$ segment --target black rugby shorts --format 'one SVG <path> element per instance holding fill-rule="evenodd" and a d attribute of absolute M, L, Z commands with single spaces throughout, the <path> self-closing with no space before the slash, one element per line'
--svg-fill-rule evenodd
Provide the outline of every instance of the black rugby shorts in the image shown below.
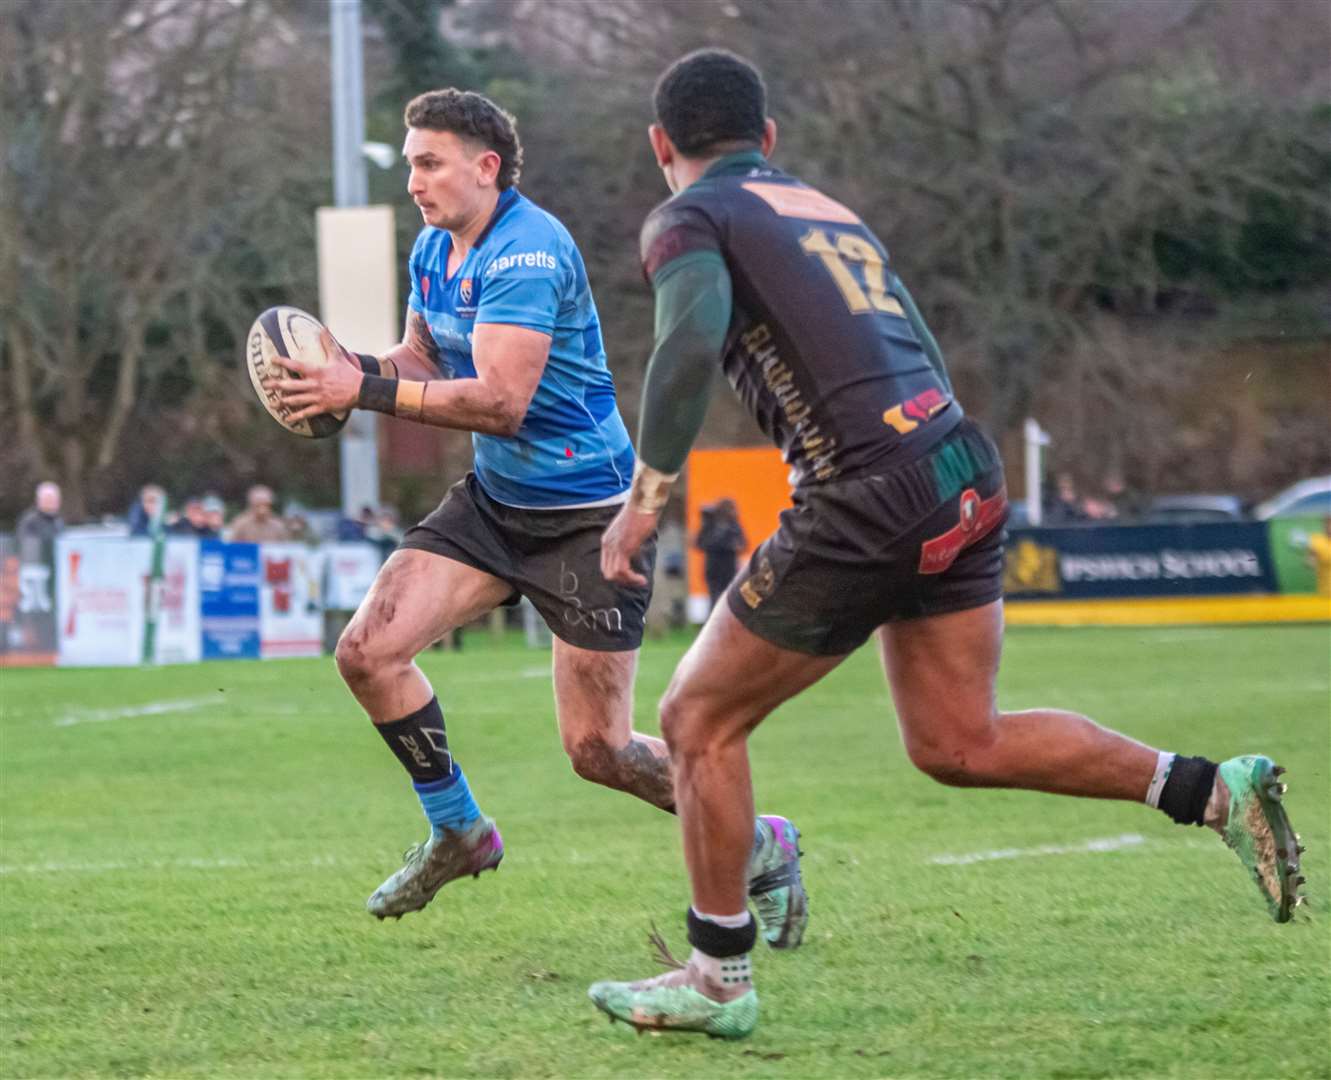
<path fill-rule="evenodd" d="M 616 505 L 583 509 L 532 510 L 505 506 L 486 495 L 473 472 L 453 486 L 437 508 L 404 535 L 400 548 L 426 551 L 461 562 L 507 582 L 515 590 L 507 605 L 526 595 L 556 636 L 574 646 L 597 651 L 628 651 L 640 647 L 650 597 L 656 553 L 655 536 L 646 543 L 632 564 L 648 580 L 644 588 L 610 584 L 600 571 L 600 541 L 603 532 L 620 508 Z"/>
<path fill-rule="evenodd" d="M 756 549 L 747 567 L 726 591 L 730 610 L 748 630 L 778 647 L 815 655 L 841 655 L 858 649 L 881 624 L 980 607 L 1002 597 L 1004 528 L 1008 511 L 1003 469 L 996 447 L 967 419 L 915 462 L 889 472 L 809 486 L 795 491 L 793 508 L 782 513 L 778 530 Z"/>

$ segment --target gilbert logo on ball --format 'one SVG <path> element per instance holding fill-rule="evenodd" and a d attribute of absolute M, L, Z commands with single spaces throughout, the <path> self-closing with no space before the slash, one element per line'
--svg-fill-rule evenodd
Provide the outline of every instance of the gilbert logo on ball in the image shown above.
<path fill-rule="evenodd" d="M 349 414 L 345 412 L 321 415 L 293 422 L 291 418 L 293 410 L 287 407 L 276 390 L 265 389 L 262 384 L 264 379 L 300 377 L 282 364 L 283 359 L 296 357 L 319 367 L 329 362 L 319 339 L 324 326 L 311 315 L 295 307 L 279 306 L 265 310 L 253 323 L 247 338 L 246 365 L 254 391 L 269 414 L 287 430 L 304 437 L 321 438 L 336 434 L 345 424 Z"/>

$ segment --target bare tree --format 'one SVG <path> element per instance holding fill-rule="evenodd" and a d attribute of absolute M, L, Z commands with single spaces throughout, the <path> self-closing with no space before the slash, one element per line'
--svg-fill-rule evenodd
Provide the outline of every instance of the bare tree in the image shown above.
<path fill-rule="evenodd" d="M 650 84 L 665 63 L 689 49 L 709 44 L 734 48 L 762 65 L 781 132 L 778 162 L 857 208 L 883 237 L 938 332 L 969 407 L 1000 431 L 1012 430 L 1053 384 L 1074 387 L 1086 425 L 1060 431 L 1060 445 L 1075 458 L 1103 451 L 1106 429 L 1142 452 L 1142 471 L 1158 471 L 1163 412 L 1192 393 L 1206 344 L 1189 324 L 1190 341 L 1173 343 L 1179 315 L 1211 316 L 1232 291 L 1294 287 L 1273 267 L 1263 271 L 1246 253 L 1264 199 L 1279 207 L 1287 233 L 1267 244 L 1287 256 L 1331 245 L 1326 118 L 1311 106 L 1326 96 L 1331 35 L 1324 5 L 1304 0 L 852 0 L 814 4 L 796 0 L 568 0 L 551 4 L 472 4 L 491 34 L 508 33 L 523 55 L 577 72 L 539 121 L 560 131 L 564 159 L 591 152 L 608 174 L 647 184 L 609 207 L 579 186 L 564 208 L 576 236 L 591 217 L 603 235 L 627 204 L 640 212 L 665 193 L 651 176 L 640 129 L 650 117 Z M 624 261 L 593 269 L 598 292 L 635 281 L 633 224 L 615 225 Z M 722 404 L 706 427 L 724 440 L 744 428 Z M 615 327 L 645 357 L 646 326 Z M 614 143 L 622 162 L 593 148 Z"/>
<path fill-rule="evenodd" d="M 114 477 L 118 461 L 132 443 L 144 400 L 159 408 L 172 397 L 166 383 L 183 368 L 187 387 L 217 394 L 219 356 L 229 359 L 236 331 L 242 332 L 269 275 L 280 285 L 313 277 L 283 265 L 275 228 L 311 232 L 307 214 L 289 215 L 280 193 L 290 193 L 295 162 L 305 157 L 274 84 L 272 46 L 281 25 L 269 5 L 198 0 L 103 0 L 97 4 L 5 0 L 0 36 L 5 141 L 0 208 L 0 350 L 13 422 L 28 470 L 61 480 L 73 517 L 84 514 L 91 494 Z M 250 240 L 272 243 L 268 261 L 243 255 Z"/>

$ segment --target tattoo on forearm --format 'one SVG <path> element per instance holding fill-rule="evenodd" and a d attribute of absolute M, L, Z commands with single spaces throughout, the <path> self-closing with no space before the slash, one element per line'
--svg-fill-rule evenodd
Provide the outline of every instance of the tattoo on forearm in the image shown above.
<path fill-rule="evenodd" d="M 411 311 L 408 316 L 407 325 L 407 343 L 422 355 L 426 357 L 442 372 L 446 370 L 441 351 L 431 332 L 427 322 L 419 312 Z"/>

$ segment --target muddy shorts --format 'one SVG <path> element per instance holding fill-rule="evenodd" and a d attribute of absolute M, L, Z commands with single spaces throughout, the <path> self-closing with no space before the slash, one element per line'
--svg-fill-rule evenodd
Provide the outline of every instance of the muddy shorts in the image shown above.
<path fill-rule="evenodd" d="M 778 530 L 755 551 L 747 567 L 726 592 L 730 610 L 748 630 L 778 647 L 815 655 L 841 655 L 857 649 L 881 624 L 980 607 L 1002 597 L 1004 528 L 1008 513 L 1003 469 L 996 447 L 967 419 L 915 462 L 885 473 L 813 485 L 795 491 L 793 508 L 782 513 Z"/>
<path fill-rule="evenodd" d="M 506 506 L 486 496 L 473 472 L 452 487 L 440 505 L 420 523 L 407 531 L 400 548 L 428 551 L 479 569 L 512 585 L 514 593 L 505 604 L 514 604 L 525 595 L 545 620 L 553 634 L 573 646 L 600 651 L 627 651 L 640 647 L 645 615 L 650 600 L 656 551 L 655 536 L 644 545 L 632 567 L 646 577 L 649 584 L 642 588 L 610 584 L 600 571 L 600 542 L 602 533 L 619 509 L 616 505 L 583 509 L 532 510 Z"/>

